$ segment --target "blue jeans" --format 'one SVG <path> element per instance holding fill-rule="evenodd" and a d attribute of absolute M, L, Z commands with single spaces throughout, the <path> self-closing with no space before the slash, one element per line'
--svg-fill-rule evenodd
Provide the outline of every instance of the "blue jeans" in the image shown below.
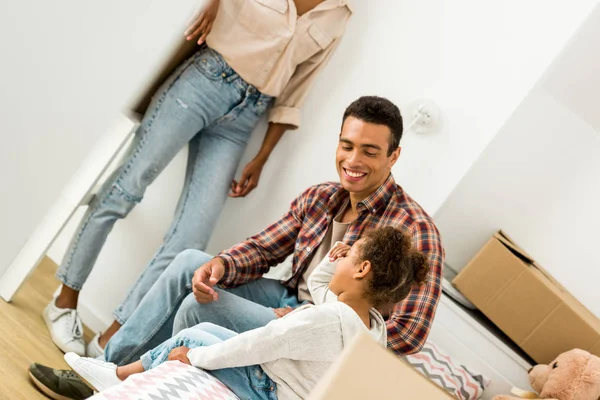
<path fill-rule="evenodd" d="M 88 277 L 109 233 L 117 220 L 125 217 L 142 199 L 146 189 L 185 145 L 190 145 L 184 186 L 170 227 L 162 243 L 123 302 L 114 313 L 116 320 L 123 325 L 148 291 L 179 252 L 189 248 L 204 249 L 214 228 L 217 219 L 224 205 L 231 182 L 252 131 L 273 100 L 248 84 L 232 70 L 219 54 L 204 46 L 173 73 L 156 93 L 136 133 L 134 142 L 124 163 L 106 182 L 92 201 L 57 273 L 58 279 L 65 285 L 79 291 Z"/>
<path fill-rule="evenodd" d="M 293 308 L 299 306 L 295 291 L 287 288 L 278 281 L 264 278 L 230 289 L 216 289 L 219 294 L 219 300 L 208 304 L 198 304 L 192 293 L 191 281 L 194 273 L 199 267 L 213 257 L 199 250 L 186 250 L 178 255 L 167 269 L 159 278 L 127 321 L 107 343 L 104 355 L 105 360 L 120 365 L 127 364 L 139 359 L 145 353 L 184 329 L 189 328 L 201 323 L 211 323 L 238 333 L 264 326 L 276 317 L 272 309 L 288 306 Z"/>
<path fill-rule="evenodd" d="M 182 346 L 192 348 L 211 345 L 222 342 L 236 335 L 233 331 L 208 323 L 203 323 L 191 328 L 185 329 L 172 338 L 164 342 L 155 348 L 142 355 L 141 359 L 143 366 L 146 371 L 156 367 L 168 360 L 169 353 L 175 348 Z M 209 372 L 218 379 L 243 400 L 273 400 L 277 399 L 276 390 L 276 385 L 268 376 L 259 365 L 252 365 L 243 367 L 212 370 Z"/>

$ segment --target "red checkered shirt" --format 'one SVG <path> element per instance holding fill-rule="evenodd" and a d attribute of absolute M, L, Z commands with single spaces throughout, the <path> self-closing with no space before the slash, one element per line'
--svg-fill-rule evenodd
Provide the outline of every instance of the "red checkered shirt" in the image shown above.
<path fill-rule="evenodd" d="M 420 351 L 428 335 L 441 292 L 441 284 L 444 252 L 439 233 L 432 220 L 418 204 L 403 191 L 390 174 L 386 182 L 371 195 L 357 205 L 358 217 L 349 225 L 343 241 L 351 246 L 367 230 L 384 226 L 395 226 L 412 234 L 414 246 L 428 256 L 430 264 L 430 274 L 426 283 L 420 287 L 415 287 L 406 299 L 395 305 L 387 321 L 388 347 L 401 356 Z M 333 219 L 350 195 L 339 183 L 325 183 L 311 187 L 292 202 L 290 209 L 281 219 L 251 238 L 219 254 L 225 265 L 225 275 L 220 283 L 225 287 L 237 286 L 259 278 L 273 266 L 277 265 L 293 253 L 292 278 L 282 283 L 294 289 L 310 261 L 310 256 L 322 242 Z"/>

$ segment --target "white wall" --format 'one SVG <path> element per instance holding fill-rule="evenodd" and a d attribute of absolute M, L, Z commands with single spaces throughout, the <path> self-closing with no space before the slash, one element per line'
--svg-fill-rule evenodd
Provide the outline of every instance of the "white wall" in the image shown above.
<path fill-rule="evenodd" d="M 534 90 L 529 94 L 436 214 L 437 223 L 446 241 L 447 261 L 454 269 L 460 270 L 497 229 L 501 228 L 510 236 L 595 314 L 600 316 L 597 285 L 600 280 L 600 261 L 597 250 L 600 195 L 600 121 L 597 110 L 600 99 L 600 80 L 597 75 L 600 68 L 600 6 L 593 14 Z M 589 111 L 596 107 L 595 114 Z"/>
<path fill-rule="evenodd" d="M 283 214 L 293 198 L 309 185 L 337 178 L 334 165 L 334 152 L 343 112 L 346 106 L 360 95 L 371 94 L 386 96 L 403 107 L 418 98 L 429 97 L 436 101 L 444 114 L 444 127 L 441 132 L 428 136 L 419 136 L 406 132 L 401 159 L 394 171 L 397 181 L 433 215 L 586 15 L 594 1 L 583 0 L 575 4 L 550 3 L 539 0 L 494 3 L 462 0 L 449 3 L 437 0 L 414 2 L 391 0 L 378 0 L 374 2 L 355 2 L 356 14 L 336 55 L 317 83 L 304 108 L 304 125 L 299 131 L 287 133 L 265 169 L 259 188 L 246 199 L 229 201 L 208 249 L 215 253 L 256 232 Z M 184 160 L 182 153 L 151 189 L 143 202 L 127 220 L 117 225 L 82 296 L 82 305 L 93 309 L 102 322 L 109 323 L 111 310 L 125 294 L 131 282 L 158 246 L 172 214 L 181 183 Z M 254 136 L 241 167 L 253 156 L 260 143 L 264 129 L 262 124 Z M 121 276 L 121 283 L 114 285 L 114 276 Z"/>
<path fill-rule="evenodd" d="M 181 1 L 174 5 L 155 0 L 143 0 L 124 2 L 115 0 L 93 3 L 70 0 L 51 2 L 25 1 L 0 3 L 0 47 L 2 51 L 0 90 L 0 130 L 2 137 L 0 148 L 0 181 L 3 191 L 0 201 L 0 249 L 0 276 L 7 267 L 28 237 L 105 129 L 111 125 L 115 115 L 144 84 L 151 72 L 158 67 L 165 52 L 169 51 L 176 27 L 189 18 L 196 2 L 191 0 Z"/>

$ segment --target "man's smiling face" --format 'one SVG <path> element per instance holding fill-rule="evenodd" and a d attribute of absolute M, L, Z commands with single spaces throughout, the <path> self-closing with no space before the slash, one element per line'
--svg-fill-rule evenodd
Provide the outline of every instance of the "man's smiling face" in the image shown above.
<path fill-rule="evenodd" d="M 385 182 L 391 172 L 392 167 L 398 159 L 401 148 L 397 148 L 388 156 L 391 139 L 391 131 L 387 126 L 365 122 L 357 118 L 350 116 L 344 121 L 336 153 L 336 165 L 342 186 L 361 200 L 366 198 Z"/>

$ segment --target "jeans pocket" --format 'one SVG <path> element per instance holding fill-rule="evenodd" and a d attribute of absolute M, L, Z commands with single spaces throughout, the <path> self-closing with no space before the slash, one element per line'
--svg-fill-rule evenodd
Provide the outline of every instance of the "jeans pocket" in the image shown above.
<path fill-rule="evenodd" d="M 215 56 L 209 48 L 204 51 L 200 52 L 194 61 L 194 64 L 199 71 L 209 79 L 216 81 L 223 79 L 224 67 Z"/>
<path fill-rule="evenodd" d="M 249 380 L 252 386 L 256 389 L 260 391 L 270 392 L 274 392 L 276 388 L 275 384 L 263 370 L 260 366 L 257 365 L 252 367 L 248 368 Z"/>

